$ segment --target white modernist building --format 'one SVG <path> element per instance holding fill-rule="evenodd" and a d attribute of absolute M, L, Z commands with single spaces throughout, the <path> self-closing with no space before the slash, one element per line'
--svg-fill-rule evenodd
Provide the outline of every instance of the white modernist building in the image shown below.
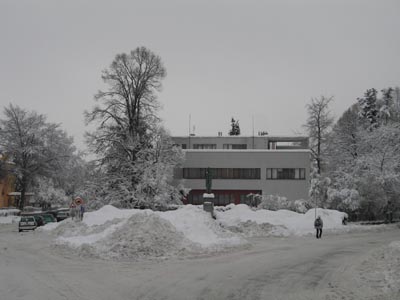
<path fill-rule="evenodd" d="M 215 196 L 214 205 L 226 205 L 230 203 L 248 203 L 251 194 L 277 195 L 286 197 L 290 200 L 303 199 L 308 198 L 310 166 L 310 154 L 307 137 L 294 137 L 272 136 L 267 135 L 246 137 L 242 136 L 220 136 L 215 137 L 203 136 L 173 137 L 174 143 L 182 147 L 185 153 L 185 161 L 183 167 L 175 170 L 175 181 L 183 180 L 184 186 L 190 190 L 185 202 L 189 204 L 202 204 L 205 191 L 206 171 L 209 167 L 212 174 L 212 192 Z"/>

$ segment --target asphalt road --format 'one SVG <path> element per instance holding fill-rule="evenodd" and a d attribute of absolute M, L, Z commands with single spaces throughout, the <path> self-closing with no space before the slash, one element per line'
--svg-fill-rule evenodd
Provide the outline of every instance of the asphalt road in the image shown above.
<path fill-rule="evenodd" d="M 24 299 L 29 300 L 50 300 L 69 299 L 79 300 L 164 299 L 179 300 L 202 299 L 207 300 L 218 299 L 297 299 L 383 299 L 372 295 L 368 298 L 369 292 L 356 291 L 363 285 L 354 278 L 357 266 L 375 250 L 396 240 L 400 240 L 400 229 L 396 228 L 381 232 L 370 232 L 333 235 L 325 234 L 320 241 L 310 236 L 299 238 L 268 238 L 251 240 L 254 246 L 246 250 L 203 257 L 176 259 L 159 262 L 121 262 L 105 261 L 92 258 L 75 257 L 69 253 L 61 253 L 51 246 L 50 239 L 45 233 L 37 232 L 18 233 L 15 225 L 0 225 L 0 300 Z"/>

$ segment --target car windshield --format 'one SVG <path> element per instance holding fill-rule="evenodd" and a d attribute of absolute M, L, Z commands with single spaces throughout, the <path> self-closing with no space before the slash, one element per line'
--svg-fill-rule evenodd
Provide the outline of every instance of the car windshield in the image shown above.
<path fill-rule="evenodd" d="M 23 217 L 22 219 L 21 217 L 21 222 L 28 222 L 33 221 L 35 220 L 31 217 Z"/>

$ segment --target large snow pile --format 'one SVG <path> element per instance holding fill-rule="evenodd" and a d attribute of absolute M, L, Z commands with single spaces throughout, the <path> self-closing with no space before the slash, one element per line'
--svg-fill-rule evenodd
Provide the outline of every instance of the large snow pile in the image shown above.
<path fill-rule="evenodd" d="M 86 213 L 82 222 L 69 219 L 59 223 L 48 224 L 41 229 L 55 235 L 56 247 L 77 253 L 82 256 L 94 256 L 105 258 L 123 259 L 127 258 L 132 259 L 156 257 L 165 257 L 186 254 L 200 254 L 212 251 L 222 251 L 234 247 L 248 245 L 247 241 L 235 234 L 222 228 L 211 218 L 210 214 L 205 212 L 199 207 L 188 205 L 174 211 L 162 212 L 156 212 L 149 210 L 121 210 L 111 206 L 105 206 L 97 211 Z"/>
<path fill-rule="evenodd" d="M 254 236 L 285 236 L 294 235 L 299 236 L 314 233 L 314 227 L 315 209 L 303 214 L 286 210 L 272 211 L 262 209 L 254 210 L 245 205 L 231 205 L 215 209 L 216 221 L 200 206 L 187 205 L 179 207 L 176 211 L 156 212 L 149 210 L 123 210 L 107 205 L 96 211 L 85 213 L 83 221 L 67 219 L 61 222 L 48 224 L 39 230 L 47 231 L 54 235 L 56 247 L 62 250 L 77 253 L 82 256 L 95 256 L 104 258 L 129 259 L 159 257 L 165 257 L 188 254 L 192 255 L 225 250 L 248 245 L 250 243 L 244 238 Z M 338 211 L 322 209 L 317 209 L 317 215 L 321 216 L 324 222 L 324 232 L 344 232 L 363 227 L 371 231 L 371 226 L 342 225 L 343 213 Z"/>
<path fill-rule="evenodd" d="M 334 210 L 322 209 L 318 208 L 316 213 L 313 208 L 304 214 L 286 210 L 271 211 L 263 209 L 255 210 L 246 205 L 242 204 L 237 205 L 231 204 L 220 210 L 216 209 L 216 216 L 221 225 L 235 232 L 241 233 L 246 236 L 271 236 L 306 235 L 314 232 L 314 225 L 315 213 L 322 218 L 324 225 L 324 230 L 333 231 L 348 231 L 352 225 L 342 226 L 342 220 L 345 213 Z"/>

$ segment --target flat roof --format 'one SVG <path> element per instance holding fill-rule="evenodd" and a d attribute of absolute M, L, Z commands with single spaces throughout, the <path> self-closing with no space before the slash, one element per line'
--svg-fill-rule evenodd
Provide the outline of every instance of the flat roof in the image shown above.
<path fill-rule="evenodd" d="M 194 135 L 196 136 L 191 136 L 185 135 L 187 136 L 171 136 L 172 140 L 174 138 L 220 138 L 259 138 L 278 139 L 291 139 L 295 140 L 300 139 L 307 139 L 310 137 L 304 136 L 294 136 L 276 135 L 277 136 L 267 135 L 261 136 L 257 135 L 251 136 L 253 135 L 246 135 L 232 136 L 228 135 L 218 136 L 200 136 Z"/>

